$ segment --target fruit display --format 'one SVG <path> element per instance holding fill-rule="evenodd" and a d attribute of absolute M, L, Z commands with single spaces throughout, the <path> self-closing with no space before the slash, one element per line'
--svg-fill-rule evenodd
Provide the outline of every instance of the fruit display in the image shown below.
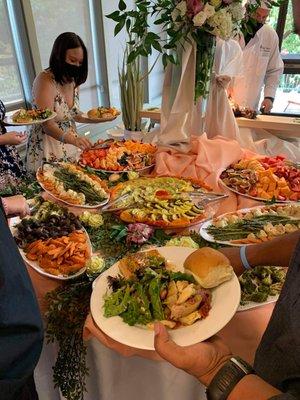
<path fill-rule="evenodd" d="M 193 184 L 198 187 L 202 187 L 203 191 L 211 190 L 203 181 L 195 181 L 173 177 L 157 177 L 155 178 L 141 178 L 131 181 L 124 182 L 117 185 L 112 191 L 111 195 L 117 207 L 123 208 L 120 214 L 121 219 L 126 222 L 139 222 L 164 227 L 184 227 L 198 222 L 205 218 L 205 208 L 193 201 L 189 193 L 195 191 Z"/>
<path fill-rule="evenodd" d="M 80 159 L 80 165 L 87 166 L 96 169 L 115 172 L 122 171 L 131 171 L 144 169 L 154 164 L 154 155 L 156 151 L 156 146 L 150 144 L 137 142 L 132 140 L 119 141 L 109 140 L 103 141 L 97 142 L 94 148 L 82 152 Z"/>
<path fill-rule="evenodd" d="M 64 162 L 63 163 L 51 164 L 44 164 L 37 172 L 37 180 L 45 190 L 58 199 L 71 205 L 78 206 L 83 206 L 96 207 L 104 204 L 108 201 L 109 197 L 108 191 L 106 183 L 97 176 L 96 175 L 87 173 L 84 169 L 79 166 Z"/>
<path fill-rule="evenodd" d="M 225 214 L 214 219 L 205 227 L 205 231 L 211 236 L 211 240 L 219 243 L 234 244 L 253 244 L 271 240 L 275 237 L 294 232 L 300 229 L 300 205 L 293 203 L 281 205 L 278 204 L 269 206 L 255 207 L 248 209 Z"/>
<path fill-rule="evenodd" d="M 35 121 L 41 121 L 47 119 L 53 115 L 53 113 L 50 109 L 44 108 L 46 109 L 30 109 L 32 110 L 21 109 L 16 112 L 12 115 L 12 118 L 13 122 L 20 123 L 27 123 Z"/>
<path fill-rule="evenodd" d="M 241 194 L 255 198 L 264 200 L 287 201 L 300 201 L 300 170 L 297 165 L 290 162 L 280 155 L 275 157 L 257 157 L 241 160 L 237 163 L 233 164 L 223 171 L 220 178 L 227 187 Z"/>

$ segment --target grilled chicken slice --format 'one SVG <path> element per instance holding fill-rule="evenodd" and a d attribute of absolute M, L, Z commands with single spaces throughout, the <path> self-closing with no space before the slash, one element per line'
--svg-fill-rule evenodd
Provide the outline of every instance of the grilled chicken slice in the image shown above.
<path fill-rule="evenodd" d="M 188 315 L 197 310 L 202 300 L 202 296 L 198 294 L 196 294 L 196 295 L 188 299 L 185 303 L 181 304 L 180 305 L 176 304 L 170 307 L 171 313 L 171 319 L 176 321 L 177 320 Z"/>

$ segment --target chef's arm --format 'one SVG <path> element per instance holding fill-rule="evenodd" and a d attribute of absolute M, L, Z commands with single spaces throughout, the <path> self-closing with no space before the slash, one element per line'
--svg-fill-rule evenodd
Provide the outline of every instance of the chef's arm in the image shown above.
<path fill-rule="evenodd" d="M 276 91 L 279 84 L 280 78 L 283 72 L 284 66 L 279 50 L 278 42 L 278 38 L 276 38 L 276 44 L 273 49 L 273 51 L 269 60 L 264 82 L 264 98 L 275 98 Z"/>

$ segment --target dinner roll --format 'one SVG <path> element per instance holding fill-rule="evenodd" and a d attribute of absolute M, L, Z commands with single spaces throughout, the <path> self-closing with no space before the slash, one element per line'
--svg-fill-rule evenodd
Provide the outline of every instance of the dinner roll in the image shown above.
<path fill-rule="evenodd" d="M 197 250 L 188 256 L 184 263 L 184 268 L 190 270 L 194 274 L 200 285 L 204 288 L 212 288 L 217 286 L 226 281 L 231 279 L 233 275 L 233 270 L 231 266 L 228 258 L 220 252 L 208 247 L 204 247 Z"/>
<path fill-rule="evenodd" d="M 96 108 L 94 108 L 90 110 L 87 112 L 88 117 L 91 118 L 98 118 L 98 109 Z"/>

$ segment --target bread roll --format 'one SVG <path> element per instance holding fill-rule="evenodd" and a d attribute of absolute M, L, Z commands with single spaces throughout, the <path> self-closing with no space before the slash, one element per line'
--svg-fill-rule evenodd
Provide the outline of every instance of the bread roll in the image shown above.
<path fill-rule="evenodd" d="M 233 275 L 233 270 L 227 257 L 218 251 L 208 247 L 204 247 L 197 250 L 187 257 L 184 263 L 184 268 L 187 269 L 193 273 L 201 286 L 204 288 L 212 288 L 217 286 L 226 281 L 231 279 Z"/>
<path fill-rule="evenodd" d="M 87 112 L 88 117 L 91 118 L 99 118 L 98 111 L 97 107 L 92 109 Z"/>

